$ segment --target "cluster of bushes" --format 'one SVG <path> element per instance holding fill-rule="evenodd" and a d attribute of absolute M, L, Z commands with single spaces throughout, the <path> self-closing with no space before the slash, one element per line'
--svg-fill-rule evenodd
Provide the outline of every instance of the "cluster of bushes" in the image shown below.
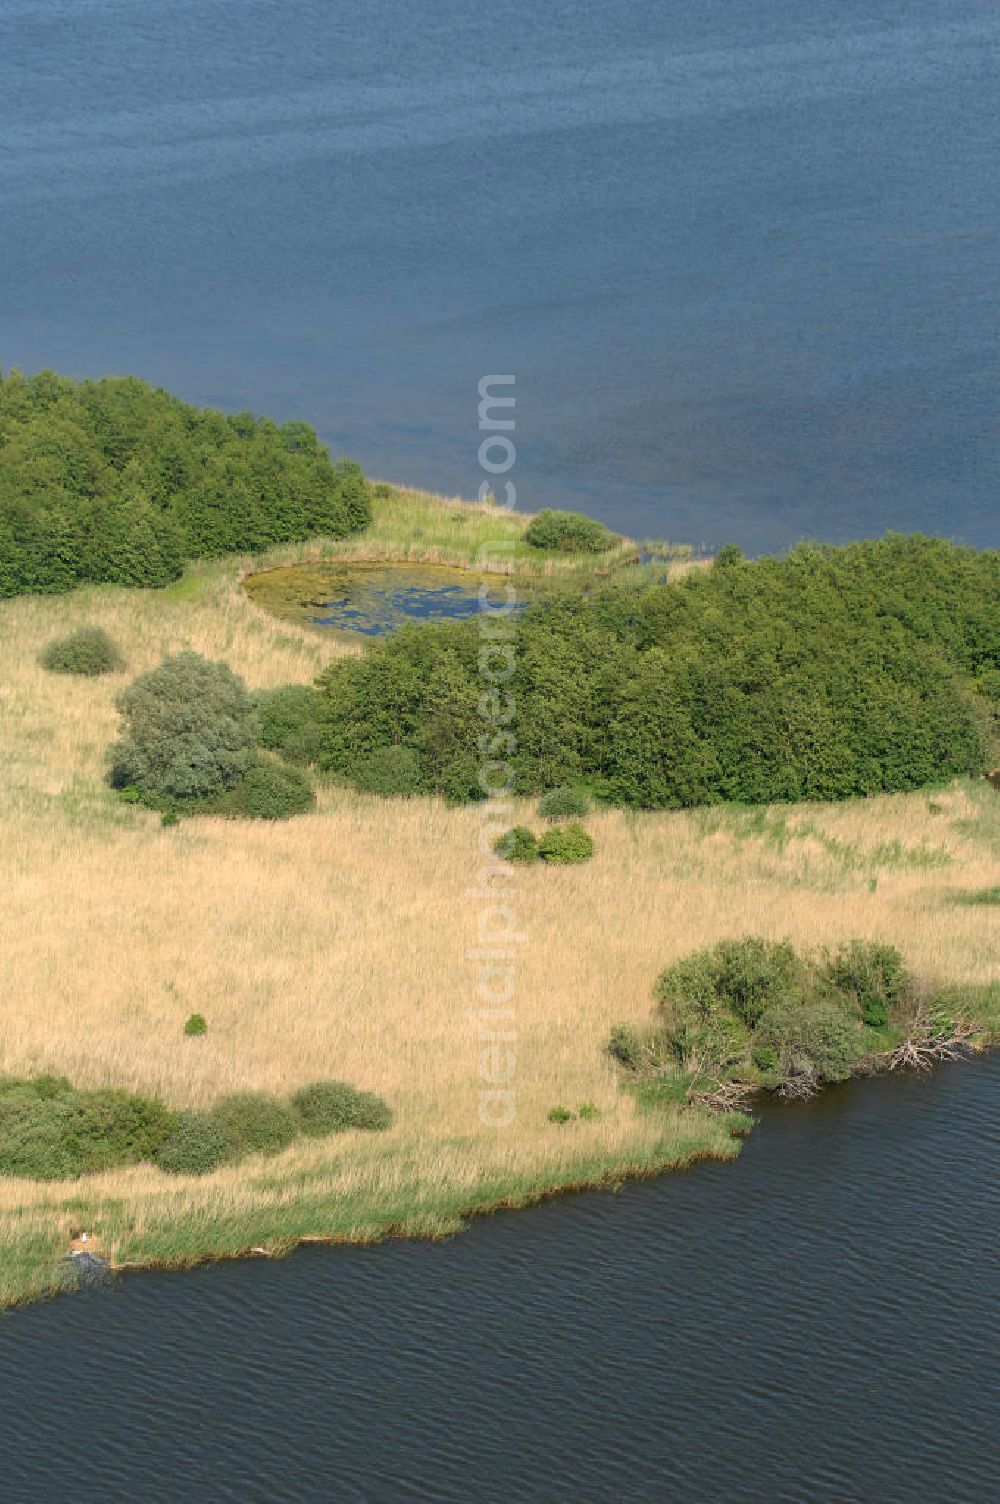
<path fill-rule="evenodd" d="M 240 1092 L 222 1098 L 209 1112 L 180 1112 L 173 1133 L 161 1144 L 155 1157 L 159 1167 L 169 1173 L 202 1174 L 252 1154 L 275 1154 L 286 1148 L 299 1136 L 323 1137 L 352 1128 L 381 1132 L 391 1126 L 393 1113 L 381 1097 L 338 1081 L 321 1081 L 302 1087 L 286 1102 L 262 1092 Z"/>
<path fill-rule="evenodd" d="M 601 523 L 584 515 L 568 511 L 547 509 L 539 512 L 532 519 L 523 536 L 530 546 L 544 550 L 597 553 L 605 552 L 619 541 L 619 537 Z"/>
<path fill-rule="evenodd" d="M 295 704 L 297 691 L 285 690 L 254 698 L 241 679 L 223 662 L 212 662 L 189 650 L 173 656 L 135 680 L 115 701 L 122 719 L 121 735 L 109 750 L 110 783 L 127 797 L 164 812 L 171 820 L 184 813 L 217 813 L 242 818 L 285 819 L 313 808 L 316 792 L 307 771 L 296 763 L 305 759 L 301 731 L 288 704 Z M 261 746 L 281 745 L 284 734 L 294 745 L 295 763 L 263 756 Z M 304 695 L 318 697 L 307 688 Z"/>
<path fill-rule="evenodd" d="M 108 633 L 100 627 L 85 625 L 65 636 L 49 642 L 39 657 L 42 666 L 52 672 L 90 677 L 123 671 L 125 660 L 118 646 Z"/>
<path fill-rule="evenodd" d="M 247 1092 L 223 1097 L 210 1112 L 173 1112 L 157 1099 L 116 1090 L 81 1090 L 62 1077 L 44 1076 L 32 1079 L 0 1078 L 0 1174 L 58 1180 L 151 1160 L 170 1173 L 200 1174 L 253 1153 L 277 1153 L 301 1134 L 317 1137 L 355 1128 L 377 1131 L 390 1127 L 393 1114 L 381 1097 L 335 1081 L 320 1081 L 302 1088 L 287 1103 L 263 1093 Z"/>
<path fill-rule="evenodd" d="M 28 378 L 16 371 L 0 376 L 0 596 L 66 591 L 86 581 L 160 587 L 179 576 L 185 559 L 259 549 L 320 534 L 342 537 L 367 525 L 371 515 L 370 489 L 359 467 L 346 460 L 334 465 L 309 424 L 294 421 L 279 425 L 249 413 L 230 415 L 189 405 L 133 377 L 74 382 L 47 371 Z"/>
<path fill-rule="evenodd" d="M 570 822 L 564 825 L 556 826 L 538 837 L 528 827 L 517 826 L 501 835 L 494 844 L 495 853 L 510 862 L 530 864 L 539 861 L 561 865 L 581 863 L 593 856 L 594 840 L 579 822 Z"/>
<path fill-rule="evenodd" d="M 0 1173 L 42 1179 L 69 1178 L 152 1159 L 178 1126 L 176 1116 L 157 1100 L 117 1090 L 85 1090 L 74 1088 L 65 1077 L 43 1076 L 32 1079 L 0 1078 Z"/>
<path fill-rule="evenodd" d="M 989 766 L 1000 682 L 1000 552 L 979 552 L 925 537 L 890 536 L 841 548 L 804 544 L 783 557 L 746 561 L 736 552 L 714 567 L 669 585 L 629 571 L 594 588 L 558 590 L 510 624 L 510 676 L 504 682 L 516 793 L 527 796 L 562 785 L 585 785 L 611 803 L 644 808 L 829 799 L 916 788 Z M 360 658 L 335 661 L 318 681 L 325 708 L 319 765 L 360 786 L 377 774 L 384 792 L 435 793 L 457 801 L 481 798 L 483 683 L 477 625 L 450 623 L 407 627 Z"/>
<path fill-rule="evenodd" d="M 658 1020 L 645 1032 L 627 1024 L 614 1027 L 609 1044 L 610 1052 L 628 1069 L 648 1077 L 684 1077 L 691 1083 L 738 1081 L 768 1089 L 786 1089 L 793 1080 L 812 1086 L 848 1079 L 863 1056 L 884 1044 L 890 1030 L 905 1024 L 913 1011 L 918 991 L 897 949 L 877 942 L 853 941 L 832 954 L 802 956 L 789 944 L 753 937 L 725 942 L 683 958 L 665 970 L 657 981 Z"/>

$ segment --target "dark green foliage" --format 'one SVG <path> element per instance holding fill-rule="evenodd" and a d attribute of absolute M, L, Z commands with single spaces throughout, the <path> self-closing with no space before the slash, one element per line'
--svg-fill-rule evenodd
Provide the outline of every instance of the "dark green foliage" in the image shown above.
<path fill-rule="evenodd" d="M 373 1093 L 359 1090 L 345 1083 L 334 1081 L 318 1081 L 302 1088 L 292 1095 L 291 1104 L 302 1132 L 313 1138 L 354 1128 L 376 1131 L 386 1130 L 392 1124 L 392 1112 L 383 1099 Z"/>
<path fill-rule="evenodd" d="M 116 1090 L 78 1090 L 61 1078 L 43 1077 L 33 1081 L 11 1080 L 0 1081 L 0 1173 L 43 1179 L 69 1178 L 151 1158 L 176 1128 L 177 1117 L 156 1100 Z"/>
<path fill-rule="evenodd" d="M 577 822 L 551 828 L 539 838 L 537 848 L 538 857 L 543 861 L 555 864 L 573 864 L 585 862 L 594 854 L 594 842 L 588 832 Z"/>
<path fill-rule="evenodd" d="M 770 1046 L 777 1055 L 784 1077 L 809 1075 L 821 1082 L 837 1082 L 849 1078 L 866 1047 L 860 1023 L 843 1008 L 820 997 L 803 1001 L 780 1003 L 764 1014 L 756 1030 L 756 1039 L 760 1046 Z"/>
<path fill-rule="evenodd" d="M 68 590 L 85 581 L 156 587 L 179 577 L 185 558 L 259 549 L 320 534 L 342 537 L 366 525 L 371 516 L 369 487 L 357 465 L 343 460 L 333 465 L 309 424 L 295 421 L 280 425 L 248 413 L 230 415 L 193 407 L 132 377 L 75 382 L 46 371 L 29 378 L 16 371 L 0 379 L 0 596 Z"/>
<path fill-rule="evenodd" d="M 513 623 L 510 642 L 515 673 L 504 689 L 515 709 L 503 736 L 484 737 L 478 627 L 466 624 L 409 627 L 360 658 L 337 661 L 320 679 L 326 720 L 321 765 L 353 782 L 363 778 L 373 750 L 403 744 L 420 752 L 419 791 L 463 800 L 483 797 L 480 773 L 485 757 L 510 757 L 519 795 L 582 784 L 615 804 L 649 808 L 834 799 L 916 788 L 985 769 L 990 755 L 989 688 L 1000 665 L 1000 553 L 958 548 L 933 538 L 892 536 L 843 548 L 803 545 L 782 558 L 737 562 L 690 574 L 680 583 L 643 585 L 623 576 L 590 590 L 556 590 Z"/>
<path fill-rule="evenodd" d="M 617 537 L 598 521 L 573 512 L 547 509 L 535 515 L 524 534 L 526 542 L 534 548 L 567 552 L 605 552 L 617 542 Z"/>
<path fill-rule="evenodd" d="M 736 544 L 730 543 L 721 547 L 713 562 L 713 567 L 721 569 L 729 568 L 743 563 L 745 559 L 742 549 Z"/>
<path fill-rule="evenodd" d="M 262 746 L 277 752 L 287 761 L 295 764 L 308 765 L 318 761 L 322 745 L 322 722 L 323 700 L 313 686 L 293 684 L 262 692 L 257 697 Z"/>
<path fill-rule="evenodd" d="M 538 840 L 531 830 L 523 826 L 516 826 L 502 834 L 494 843 L 494 852 L 506 861 L 526 864 L 535 862 L 538 858 Z"/>
<path fill-rule="evenodd" d="M 386 797 L 401 797 L 412 796 L 420 791 L 422 783 L 422 772 L 420 755 L 414 748 L 401 745 L 374 748 L 355 773 L 354 782 L 362 791 Z"/>
<path fill-rule="evenodd" d="M 555 1106 L 549 1110 L 547 1115 L 548 1121 L 559 1125 L 563 1125 L 574 1118 L 574 1113 L 563 1106 Z"/>
<path fill-rule="evenodd" d="M 256 1153 L 274 1154 L 287 1147 L 297 1135 L 298 1126 L 292 1111 L 277 1098 L 262 1092 L 247 1091 L 231 1094 L 221 1099 L 212 1109 L 212 1118 L 229 1140 L 234 1158 Z"/>
<path fill-rule="evenodd" d="M 199 1013 L 192 1013 L 188 1018 L 184 1027 L 184 1031 L 185 1035 L 194 1037 L 206 1034 L 208 1030 L 208 1026 L 204 1016 Z"/>
<path fill-rule="evenodd" d="M 855 941 L 843 947 L 828 963 L 826 973 L 833 986 L 854 1004 L 866 1025 L 876 1029 L 885 1027 L 889 1023 L 891 1013 L 907 1001 L 908 977 L 902 956 L 895 947 L 875 942 Z"/>
<path fill-rule="evenodd" d="M 211 1114 L 189 1111 L 179 1114 L 177 1129 L 161 1146 L 155 1159 L 160 1168 L 167 1173 L 198 1175 L 208 1173 L 235 1157 L 234 1146 L 227 1132 Z"/>
<path fill-rule="evenodd" d="M 717 968 L 716 979 L 716 993 L 746 1026 L 753 1028 L 767 1008 L 780 1001 L 793 1000 L 800 994 L 804 981 L 804 968 L 792 946 L 787 943 L 774 943 L 754 936 L 738 941 L 721 942 L 713 952 Z"/>
<path fill-rule="evenodd" d="M 663 1039 L 689 1079 L 749 1081 L 769 1089 L 784 1088 L 793 1077 L 816 1083 L 847 1079 L 870 1044 L 864 1026 L 883 1028 L 892 1009 L 904 1021 L 913 1014 L 917 992 L 899 953 L 891 947 L 859 940 L 845 946 L 834 956 L 799 956 L 791 945 L 751 936 L 687 955 L 666 969 L 655 984 L 663 1024 L 645 1034 L 616 1025 L 609 1042 L 609 1051 L 630 1069 L 650 1073 L 660 1067 L 659 1046 Z"/>
<path fill-rule="evenodd" d="M 609 1053 L 621 1064 L 628 1069 L 634 1070 L 638 1068 L 643 1059 L 643 1041 L 638 1029 L 633 1024 L 615 1024 L 611 1029 L 608 1047 Z"/>
<path fill-rule="evenodd" d="M 762 1072 L 772 1072 L 780 1065 L 777 1051 L 773 1045 L 764 1043 L 756 1043 L 752 1051 L 752 1060 L 755 1067 Z"/>
<path fill-rule="evenodd" d="M 274 820 L 283 820 L 314 809 L 316 801 L 315 789 L 307 773 L 301 768 L 274 761 L 262 761 L 251 766 L 241 780 L 217 802 L 218 811 L 232 817 Z"/>
<path fill-rule="evenodd" d="M 41 665 L 52 672 L 94 677 L 122 670 L 125 666 L 124 659 L 115 642 L 105 630 L 96 626 L 83 626 L 65 637 L 54 640 L 47 645 L 40 657 Z"/>
<path fill-rule="evenodd" d="M 184 806 L 215 798 L 237 783 L 252 765 L 260 731 L 252 700 L 242 681 L 223 663 L 211 662 L 189 650 L 168 659 L 158 667 L 140 676 L 116 701 L 122 720 L 122 735 L 109 751 L 113 787 L 136 789 L 141 800 L 154 807 Z"/>
<path fill-rule="evenodd" d="M 544 819 L 553 821 L 586 816 L 590 812 L 591 801 L 586 789 L 577 786 L 563 785 L 549 791 L 542 796 L 539 802 L 539 813 Z"/>

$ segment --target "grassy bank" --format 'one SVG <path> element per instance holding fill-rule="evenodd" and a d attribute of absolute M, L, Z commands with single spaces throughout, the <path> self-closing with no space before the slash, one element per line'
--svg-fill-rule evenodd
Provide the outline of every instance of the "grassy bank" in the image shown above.
<path fill-rule="evenodd" d="M 585 867 L 519 871 L 516 901 L 525 930 L 514 1001 L 517 1119 L 501 1132 L 478 1121 L 480 1043 L 467 1015 L 474 1002 L 478 853 L 482 810 L 426 800 L 388 802 L 326 785 L 316 812 L 278 826 L 199 817 L 165 830 L 153 814 L 118 802 L 103 783 L 103 752 L 115 733 L 114 694 L 131 676 L 183 646 L 229 661 L 253 688 L 309 679 L 343 647 L 255 609 L 239 585 L 250 559 L 191 567 L 183 580 L 161 593 L 103 588 L 0 604 L 0 878 L 5 896 L 0 1073 L 65 1073 L 78 1085 L 114 1085 L 159 1095 L 174 1107 L 204 1107 L 226 1092 L 252 1088 L 287 1095 L 307 1080 L 332 1076 L 381 1093 L 397 1112 L 389 1133 L 298 1142 L 278 1158 L 248 1160 L 199 1179 L 167 1176 L 147 1165 L 66 1183 L 0 1179 L 0 1305 L 27 1299 L 57 1287 L 56 1262 L 82 1230 L 118 1265 L 181 1265 L 261 1248 L 277 1253 L 306 1238 L 365 1240 L 388 1234 L 446 1235 L 477 1210 L 522 1204 L 557 1191 L 739 1151 L 730 1120 L 678 1104 L 649 1112 L 625 1090 L 605 1046 L 612 1021 L 649 1019 L 654 979 L 666 964 L 697 946 L 750 931 L 810 947 L 866 936 L 898 944 L 914 973 L 969 987 L 970 1007 L 985 1009 L 997 962 L 991 894 L 1000 882 L 1000 797 L 984 783 L 960 782 L 939 791 L 836 804 L 637 815 L 607 810 L 588 819 L 598 853 Z M 36 661 L 46 641 L 86 622 L 106 627 L 128 658 L 128 673 L 89 681 L 48 674 Z M 554 1125 L 550 1108 L 594 1103 L 601 1116 Z M 209 1020 L 205 1037 L 185 1038 L 183 1024 L 193 1011 Z M 373 530 L 387 550 L 394 523 L 386 511 Z M 412 535 L 408 546 L 444 546 Z"/>

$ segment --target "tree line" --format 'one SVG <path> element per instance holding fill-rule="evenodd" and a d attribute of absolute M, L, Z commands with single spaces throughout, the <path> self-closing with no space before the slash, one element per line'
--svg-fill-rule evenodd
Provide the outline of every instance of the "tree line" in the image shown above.
<path fill-rule="evenodd" d="M 480 771 L 488 757 L 509 760 L 515 792 L 528 795 L 566 784 L 581 785 L 615 804 L 648 808 L 831 799 L 918 788 L 958 774 L 981 773 L 996 754 L 1000 677 L 1000 556 L 918 536 L 889 536 L 844 547 L 803 544 L 784 556 L 749 561 L 727 548 L 712 567 L 673 584 L 649 583 L 638 570 L 585 590 L 575 586 L 531 608 L 512 626 L 511 677 L 487 686 L 480 670 L 477 625 L 459 623 L 406 628 L 361 658 L 337 660 L 320 678 L 317 712 L 322 721 L 320 766 L 363 787 L 372 767 L 403 768 L 406 793 L 436 793 L 457 801 L 482 797 Z M 483 693 L 511 707 L 503 732 L 484 740 Z"/>
<path fill-rule="evenodd" d="M 178 577 L 186 559 L 253 551 L 315 535 L 345 536 L 367 525 L 371 515 L 369 487 L 358 465 L 344 459 L 334 464 L 309 424 L 297 420 L 279 424 L 250 413 L 224 414 L 209 408 L 196 408 L 134 377 L 76 382 L 46 370 L 29 378 L 16 370 L 0 377 L 0 596 L 66 591 L 88 581 L 159 587 Z"/>

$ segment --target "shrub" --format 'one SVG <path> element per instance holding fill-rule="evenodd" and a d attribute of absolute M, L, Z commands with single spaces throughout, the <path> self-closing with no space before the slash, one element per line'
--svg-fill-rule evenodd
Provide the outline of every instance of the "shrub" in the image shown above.
<path fill-rule="evenodd" d="M 792 946 L 786 942 L 776 943 L 756 937 L 747 937 L 737 941 L 725 941 L 716 946 L 713 954 L 717 965 L 716 989 L 719 996 L 734 1013 L 750 1028 L 754 1027 L 766 1009 L 776 1003 L 800 995 L 804 980 L 804 969 Z"/>
<path fill-rule="evenodd" d="M 580 1106 L 578 1113 L 579 1119 L 587 1121 L 600 1119 L 602 1115 L 601 1111 L 595 1103 L 587 1102 Z"/>
<path fill-rule="evenodd" d="M 273 820 L 285 820 L 315 808 L 316 796 L 313 784 L 303 769 L 275 761 L 263 761 L 250 767 L 239 783 L 218 801 L 218 811 L 232 817 Z"/>
<path fill-rule="evenodd" d="M 208 1030 L 207 1022 L 202 1014 L 198 1013 L 192 1013 L 188 1018 L 184 1027 L 184 1033 L 188 1036 L 200 1036 L 206 1034 Z"/>
<path fill-rule="evenodd" d="M 563 785 L 546 792 L 539 801 L 539 813 L 544 819 L 553 821 L 585 816 L 590 812 L 591 800 L 586 790 L 580 787 L 568 785 Z"/>
<path fill-rule="evenodd" d="M 842 947 L 827 965 L 826 975 L 836 990 L 854 1003 L 866 1025 L 882 1029 L 889 1021 L 891 1011 L 905 1002 L 908 994 L 908 977 L 901 953 L 890 945 L 856 940 Z"/>
<path fill-rule="evenodd" d="M 615 1024 L 611 1029 L 608 1046 L 609 1053 L 621 1064 L 631 1070 L 638 1069 L 643 1053 L 641 1037 L 637 1028 L 630 1024 Z"/>
<path fill-rule="evenodd" d="M 734 543 L 729 543 L 721 547 L 713 562 L 713 568 L 722 569 L 730 568 L 745 562 L 745 557 L 740 546 Z"/>
<path fill-rule="evenodd" d="M 43 651 L 40 659 L 42 666 L 53 672 L 94 677 L 123 670 L 125 661 L 115 642 L 104 629 L 96 626 L 83 626 L 66 636 L 51 641 Z"/>
<path fill-rule="evenodd" d="M 74 1130 L 86 1170 L 104 1169 L 151 1159 L 161 1145 L 177 1128 L 177 1116 L 158 1100 L 115 1089 L 77 1092 L 79 1104 Z"/>
<path fill-rule="evenodd" d="M 375 748 L 358 762 L 352 776 L 352 781 L 363 791 L 387 797 L 415 795 L 421 791 L 423 783 L 422 761 L 418 751 L 404 744 Z"/>
<path fill-rule="evenodd" d="M 775 1071 L 780 1063 L 777 1051 L 773 1045 L 764 1043 L 756 1043 L 752 1052 L 752 1060 L 755 1067 L 762 1072 L 770 1073 Z"/>
<path fill-rule="evenodd" d="M 553 1123 L 562 1125 L 574 1118 L 573 1112 L 562 1106 L 555 1106 L 549 1110 L 547 1116 L 549 1121 Z"/>
<path fill-rule="evenodd" d="M 228 1095 L 214 1105 L 211 1116 L 230 1144 L 235 1157 L 254 1153 L 275 1154 L 287 1147 L 297 1135 L 298 1125 L 292 1111 L 278 1099 L 265 1093 L 248 1091 Z"/>
<path fill-rule="evenodd" d="M 150 1159 L 177 1127 L 177 1117 L 157 1100 L 117 1090 L 78 1090 L 61 1078 L 43 1077 L 35 1081 L 8 1081 L 0 1084 L 0 1172 L 42 1179 L 67 1178 Z"/>
<path fill-rule="evenodd" d="M 785 1075 L 813 1075 L 818 1081 L 835 1082 L 847 1079 L 866 1048 L 860 1024 L 850 1017 L 843 1007 L 821 999 L 779 1003 L 762 1017 L 756 1031 L 756 1044 L 773 1047 Z"/>
<path fill-rule="evenodd" d="M 538 839 L 531 830 L 523 826 L 517 826 L 502 834 L 494 843 L 494 852 L 508 862 L 531 863 L 538 859 L 539 849 Z"/>
<path fill-rule="evenodd" d="M 298 765 L 308 765 L 318 761 L 322 746 L 322 699 L 315 689 L 307 685 L 291 684 L 260 693 L 257 700 L 262 746 L 279 753 L 284 759 Z"/>
<path fill-rule="evenodd" d="M 210 1172 L 234 1157 L 234 1147 L 228 1134 L 212 1114 L 188 1111 L 180 1114 L 176 1130 L 161 1146 L 155 1159 L 160 1168 L 167 1173 L 200 1175 Z"/>
<path fill-rule="evenodd" d="M 118 698 L 117 704 L 122 720 L 122 735 L 109 751 L 112 786 L 136 788 L 143 802 L 161 808 L 214 799 L 238 782 L 251 766 L 259 737 L 259 725 L 252 701 L 241 679 L 224 663 L 211 661 L 186 650 L 136 679 Z"/>
<path fill-rule="evenodd" d="M 666 1008 L 694 1014 L 704 1020 L 721 1007 L 728 1009 L 748 1027 L 754 1026 L 767 1007 L 789 997 L 800 995 L 806 979 L 805 968 L 790 944 L 769 942 L 756 936 L 734 941 L 723 941 L 710 950 L 703 950 L 683 958 L 661 973 L 655 992 Z"/>
<path fill-rule="evenodd" d="M 318 1137 L 354 1128 L 376 1131 L 387 1129 L 392 1123 L 392 1112 L 383 1099 L 373 1093 L 359 1090 L 345 1083 L 329 1080 L 312 1083 L 295 1092 L 290 1100 L 303 1134 Z"/>
<path fill-rule="evenodd" d="M 613 546 L 618 538 L 600 522 L 575 512 L 546 509 L 535 515 L 525 531 L 525 541 L 531 546 L 539 549 L 569 552 L 604 552 Z"/>
<path fill-rule="evenodd" d="M 537 845 L 537 854 L 540 859 L 549 863 L 564 864 L 581 863 L 590 858 L 594 851 L 594 842 L 583 826 L 576 822 L 551 829 L 540 838 Z"/>

